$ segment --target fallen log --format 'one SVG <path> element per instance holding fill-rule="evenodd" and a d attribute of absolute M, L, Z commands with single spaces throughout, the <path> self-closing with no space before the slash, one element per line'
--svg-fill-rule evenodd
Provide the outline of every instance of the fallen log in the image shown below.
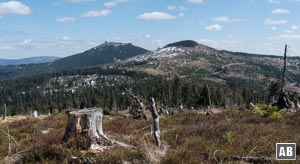
<path fill-rule="evenodd" d="M 272 162 L 271 158 L 263 157 L 248 157 L 238 156 L 234 156 L 233 155 L 232 160 L 236 161 L 240 161 L 256 164 L 261 164 L 268 163 L 272 163 Z"/>

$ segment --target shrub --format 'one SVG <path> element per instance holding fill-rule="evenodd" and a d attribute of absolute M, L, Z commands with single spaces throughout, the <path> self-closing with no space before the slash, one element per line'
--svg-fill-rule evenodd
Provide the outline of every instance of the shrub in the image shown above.
<path fill-rule="evenodd" d="M 234 135 L 232 131 L 230 131 L 226 132 L 223 136 L 223 137 L 228 144 L 231 145 L 233 144 L 234 140 Z"/>
<path fill-rule="evenodd" d="M 109 108 L 107 107 L 105 107 L 103 111 L 103 114 L 106 115 L 110 115 L 110 111 L 111 112 Z"/>
<path fill-rule="evenodd" d="M 274 118 L 278 119 L 281 118 L 281 113 L 280 115 L 279 110 L 277 106 L 273 106 L 270 104 L 259 104 L 254 108 L 253 112 L 257 113 L 262 116 L 265 117 Z"/>
<path fill-rule="evenodd" d="M 282 117 L 281 113 L 277 112 L 273 112 L 269 117 L 272 119 L 278 119 L 282 118 Z"/>

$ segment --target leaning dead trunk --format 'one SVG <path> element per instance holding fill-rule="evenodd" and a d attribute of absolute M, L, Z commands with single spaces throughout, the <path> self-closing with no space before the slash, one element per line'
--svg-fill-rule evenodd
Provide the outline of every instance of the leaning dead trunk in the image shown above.
<path fill-rule="evenodd" d="M 134 93 L 130 90 L 126 88 L 125 89 L 135 101 L 135 103 L 130 110 L 130 113 L 134 119 L 147 119 L 147 117 L 145 113 L 146 107 L 146 105 L 144 104 L 142 99 L 138 98 L 138 96 L 134 95 Z"/>
<path fill-rule="evenodd" d="M 5 120 L 7 111 L 6 106 L 6 104 L 4 104 L 4 111 L 2 120 Z"/>
<path fill-rule="evenodd" d="M 287 45 L 285 45 L 284 58 L 284 65 L 282 77 L 281 88 L 279 97 L 276 103 L 274 104 L 280 108 L 278 109 L 283 109 L 285 108 L 289 110 L 292 108 L 292 103 L 289 98 L 287 93 L 285 91 L 286 77 L 286 73 L 287 57 Z"/>
<path fill-rule="evenodd" d="M 160 134 L 159 120 L 159 116 L 157 110 L 154 98 L 153 97 L 151 98 L 152 102 L 152 106 L 151 111 L 153 119 L 154 134 L 157 145 L 160 148 L 161 147 Z"/>
<path fill-rule="evenodd" d="M 102 126 L 103 118 L 103 110 L 100 108 L 90 108 L 88 109 L 81 109 L 83 110 L 69 112 L 68 117 L 68 122 L 66 130 L 65 129 L 64 141 L 75 141 L 75 145 L 78 147 L 85 149 L 96 150 L 102 150 L 104 145 L 108 145 L 117 144 L 121 146 L 127 147 L 131 147 L 129 145 L 113 140 L 106 136 L 103 132 Z"/>

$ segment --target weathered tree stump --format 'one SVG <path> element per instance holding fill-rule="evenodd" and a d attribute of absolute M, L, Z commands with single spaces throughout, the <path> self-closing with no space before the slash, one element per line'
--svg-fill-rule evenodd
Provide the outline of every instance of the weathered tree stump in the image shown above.
<path fill-rule="evenodd" d="M 65 132 L 63 140 L 66 141 L 70 141 L 70 139 L 73 143 L 75 141 L 76 146 L 81 148 L 93 150 L 102 150 L 104 145 L 105 146 L 115 144 L 126 147 L 131 147 L 131 146 L 124 143 L 113 140 L 108 137 L 103 133 L 102 124 L 103 116 L 103 112 L 102 108 L 87 108 L 89 109 L 84 109 L 76 111 L 69 112 L 68 115 L 68 123 Z"/>
<path fill-rule="evenodd" d="M 38 118 L 38 112 L 35 110 L 33 113 L 33 117 L 36 118 Z"/>
<path fill-rule="evenodd" d="M 282 109 L 287 108 L 285 109 L 290 110 L 292 107 L 292 103 L 289 98 L 287 93 L 286 93 L 283 91 L 282 90 L 279 96 L 278 101 L 275 103 L 276 107 L 277 105 L 279 109 Z"/>

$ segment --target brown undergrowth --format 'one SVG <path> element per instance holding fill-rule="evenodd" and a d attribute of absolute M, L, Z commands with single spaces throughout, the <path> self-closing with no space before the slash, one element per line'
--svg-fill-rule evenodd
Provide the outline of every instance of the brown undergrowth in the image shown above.
<path fill-rule="evenodd" d="M 0 124 L 0 128 L 6 131 L 9 129 L 10 133 L 18 143 L 18 145 L 12 142 L 12 150 L 10 155 L 25 150 L 29 150 L 23 154 L 22 159 L 24 163 L 126 163 L 211 163 L 240 163 L 240 161 L 229 161 L 230 157 L 235 156 L 267 157 L 275 159 L 275 143 L 280 142 L 287 142 L 300 143 L 300 113 L 284 113 L 280 119 L 274 119 L 266 117 L 262 117 L 258 114 L 247 111 L 226 111 L 210 116 L 203 115 L 193 111 L 172 114 L 170 117 L 161 118 L 161 135 L 163 143 L 163 149 L 157 149 L 151 131 L 152 120 L 134 120 L 117 116 L 106 116 L 103 125 L 104 132 L 112 138 L 119 140 L 136 147 L 135 149 L 118 147 L 118 146 L 109 147 L 102 152 L 94 154 L 84 150 L 79 147 L 73 147 L 67 143 L 63 143 L 62 140 L 67 121 L 67 116 L 63 115 L 57 115 L 46 118 L 42 120 L 30 118 L 10 123 L 6 123 Z M 8 137 L 4 134 L 0 132 L 0 160 L 4 159 L 8 154 Z M 42 130 L 50 130 L 43 135 Z M 300 152 L 299 145 L 296 152 Z M 273 163 L 278 163 L 274 159 Z"/>

